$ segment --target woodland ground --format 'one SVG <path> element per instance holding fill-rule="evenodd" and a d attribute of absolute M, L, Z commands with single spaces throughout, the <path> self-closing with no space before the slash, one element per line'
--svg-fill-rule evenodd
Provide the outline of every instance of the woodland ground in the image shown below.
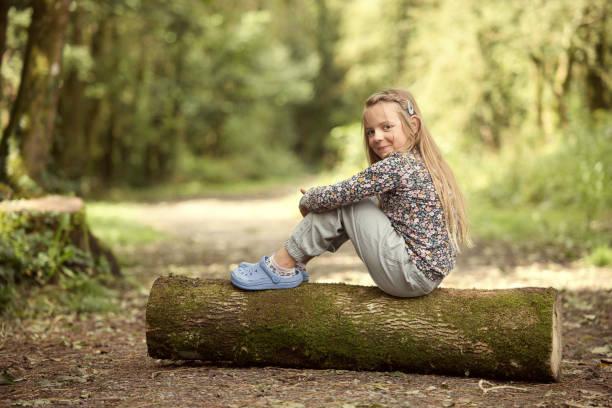
<path fill-rule="evenodd" d="M 148 358 L 145 340 L 145 307 L 149 289 L 156 277 L 170 273 L 199 277 L 227 278 L 232 265 L 244 260 L 253 262 L 280 245 L 299 219 L 296 194 L 273 197 L 248 196 L 229 198 L 208 198 L 145 204 L 126 203 L 120 207 L 133 220 L 164 232 L 166 238 L 149 244 L 117 245 L 114 250 L 124 263 L 123 273 L 137 284 L 119 291 L 118 312 L 105 314 L 71 313 L 33 319 L 3 321 L 0 326 L 0 383 L 13 383 L 0 386 L 0 406 L 241 407 L 428 407 L 612 406 L 612 267 L 598 268 L 579 263 L 555 263 L 549 251 L 484 242 L 460 256 L 457 269 L 444 281 L 444 286 L 460 288 L 504 288 L 520 286 L 555 286 L 563 293 L 563 377 L 559 383 L 525 383 L 394 372 L 358 372 L 338 370 L 309 370 L 220 366 L 196 362 L 174 362 Z M 313 281 L 373 284 L 348 243 L 336 254 L 323 256 L 310 263 L 309 270 Z"/>

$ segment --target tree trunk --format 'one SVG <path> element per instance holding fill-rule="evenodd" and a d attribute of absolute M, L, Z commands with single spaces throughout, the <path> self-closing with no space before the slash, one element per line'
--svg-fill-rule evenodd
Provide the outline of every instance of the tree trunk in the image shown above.
<path fill-rule="evenodd" d="M 299 137 L 294 150 L 309 163 L 330 165 L 335 162 L 338 152 L 333 150 L 326 146 L 325 141 L 330 130 L 339 123 L 331 113 L 341 105 L 339 86 L 345 74 L 345 70 L 337 65 L 336 58 L 339 35 L 338 29 L 340 16 L 338 11 L 331 6 L 327 0 L 316 0 L 316 24 L 315 41 L 316 51 L 320 61 L 319 71 L 313 82 L 313 96 L 310 101 L 296 108 L 294 118 Z"/>
<path fill-rule="evenodd" d="M 57 122 L 56 131 L 53 138 L 53 144 L 52 155 L 60 176 L 71 181 L 80 181 L 89 160 L 87 145 L 86 125 L 88 102 L 85 94 L 87 83 L 82 77 L 77 67 L 73 67 L 64 75 L 62 89 L 57 108 L 59 120 Z M 85 22 L 84 18 L 87 11 L 81 6 L 77 6 L 76 10 L 72 13 L 71 24 L 70 44 L 77 47 L 83 47 L 87 45 L 86 36 L 83 29 Z"/>
<path fill-rule="evenodd" d="M 67 25 L 71 0 L 34 0 L 32 20 L 28 32 L 28 38 L 22 71 L 20 86 L 5 133 L 4 138 L 16 137 L 19 142 L 23 158 L 29 175 L 35 180 L 39 182 L 46 165 L 51 145 L 51 138 L 55 117 L 59 85 L 62 49 Z"/>
<path fill-rule="evenodd" d="M 561 329 L 560 298 L 556 289 L 528 288 L 501 290 L 465 290 L 439 289 L 427 296 L 411 299 L 390 297 L 377 288 L 339 284 L 304 284 L 295 289 L 249 292 L 235 289 L 228 280 L 202 280 L 171 276 L 158 278 L 151 289 L 146 312 L 148 354 L 154 358 L 219 362 L 228 361 L 241 365 L 275 365 L 287 367 L 369 370 L 393 370 L 543 381 L 558 380 L 560 373 L 561 351 Z"/>
<path fill-rule="evenodd" d="M 103 95 L 89 96 L 85 124 L 86 148 L 87 164 L 82 175 L 90 176 L 103 174 L 103 170 L 107 156 L 113 153 L 106 150 L 105 137 L 109 120 L 109 105 L 113 101 L 106 90 Z M 95 63 L 92 83 L 112 83 L 110 78 L 117 69 L 115 56 L 111 55 L 113 47 L 113 33 L 116 22 L 113 14 L 109 13 L 99 20 L 96 30 L 92 36 L 90 53 Z M 102 176 L 97 176 L 96 188 L 105 182 Z"/>
<path fill-rule="evenodd" d="M 1 71 L 3 58 L 6 46 L 6 35 L 8 24 L 8 12 L 12 2 L 9 0 L 5 0 L 0 3 L 0 73 Z M 4 76 L 0 75 L 0 107 L 2 102 L 3 96 L 3 77 Z"/>
<path fill-rule="evenodd" d="M 587 64 L 587 69 L 585 81 L 586 89 L 586 102 L 591 110 L 598 110 L 596 109 L 609 110 L 612 106 L 612 90 L 610 87 L 610 80 L 606 81 L 605 78 L 610 78 L 610 69 L 609 67 L 611 56 L 610 57 L 612 47 L 607 37 L 610 32 L 610 26 L 607 22 L 612 6 L 607 2 L 597 16 L 597 23 L 590 25 L 593 31 L 592 35 L 594 43 L 592 61 Z"/>
<path fill-rule="evenodd" d="M 4 58 L 4 54 L 6 47 L 6 35 L 8 24 L 8 13 L 12 2 L 7 0 L 7 1 L 0 2 L 0 106 L 1 108 L 4 98 L 4 94 L 3 75 L 1 75 L 2 62 Z M 9 147 L 8 138 L 4 137 L 0 126 L 0 201 L 4 199 L 5 196 L 11 196 L 12 190 L 9 185 L 6 166 L 8 161 Z"/>
<path fill-rule="evenodd" d="M 533 65 L 535 86 L 534 88 L 535 92 L 535 103 L 536 119 L 538 127 L 541 133 L 545 133 L 543 114 L 543 102 L 545 75 L 544 65 L 541 57 L 532 52 L 530 54 L 530 59 Z"/>

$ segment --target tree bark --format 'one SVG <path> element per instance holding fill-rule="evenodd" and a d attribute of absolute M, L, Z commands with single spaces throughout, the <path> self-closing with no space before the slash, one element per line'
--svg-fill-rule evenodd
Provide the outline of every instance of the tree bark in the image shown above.
<path fill-rule="evenodd" d="M 560 298 L 556 289 L 528 288 L 501 290 L 469 290 L 437 289 L 432 294 L 420 298 L 404 299 L 388 296 L 377 288 L 339 284 L 303 284 L 296 289 L 249 292 L 235 289 L 228 280 L 203 280 L 169 276 L 158 278 L 151 289 L 146 312 L 148 354 L 154 358 L 219 362 L 233 362 L 239 365 L 272 365 L 288 367 L 366 370 L 392 370 L 542 381 L 558 380 L 560 373 L 561 351 L 561 329 Z"/>
<path fill-rule="evenodd" d="M 593 39 L 593 55 L 586 68 L 585 89 L 587 104 L 592 111 L 599 109 L 608 110 L 612 107 L 612 90 L 610 86 L 610 71 L 609 67 L 612 47 L 607 37 L 609 35 L 611 26 L 608 22 L 610 11 L 612 11 L 612 7 L 609 2 L 605 2 L 601 10 L 596 7 L 597 12 L 596 23 L 589 25 L 593 31 L 591 35 Z"/>
<path fill-rule="evenodd" d="M 4 138 L 2 130 L 0 127 L 0 201 L 6 196 L 10 196 L 12 192 L 12 188 L 8 185 L 7 175 L 7 171 L 6 167 L 8 159 L 9 147 L 8 138 Z M 8 24 L 8 14 L 12 1 L 6 1 L 0 2 L 0 72 L 2 67 L 2 62 L 4 58 L 4 54 L 6 47 L 6 35 Z M 4 98 L 4 94 L 3 75 L 0 74 L 0 106 L 1 108 Z"/>
<path fill-rule="evenodd" d="M 535 103 L 536 119 L 538 127 L 541 133 L 545 134 L 545 131 L 543 115 L 543 102 L 545 75 L 544 65 L 541 56 L 532 51 L 530 54 L 530 59 L 534 68 L 535 94 Z"/>
<path fill-rule="evenodd" d="M 12 1 L 8 0 L 0 2 L 0 73 L 1 71 L 3 58 L 6 47 L 6 35 L 8 24 L 8 12 L 10 8 Z M 0 75 L 0 104 L 2 103 L 3 95 L 3 77 L 4 76 Z"/>
<path fill-rule="evenodd" d="M 60 176 L 71 181 L 80 181 L 89 160 L 87 145 L 86 125 L 88 102 L 85 92 L 88 84 L 82 77 L 78 67 L 74 66 L 64 74 L 62 91 L 59 97 L 57 109 L 59 119 L 57 123 L 53 139 L 52 155 Z M 69 43 L 73 46 L 83 47 L 88 46 L 84 30 L 86 11 L 81 4 L 71 14 Z"/>
<path fill-rule="evenodd" d="M 105 134 L 109 120 L 109 106 L 113 101 L 106 90 L 103 94 L 89 97 L 85 123 L 85 135 L 87 139 L 86 153 L 88 161 L 83 174 L 89 176 L 97 174 L 104 174 L 103 170 L 108 155 L 112 155 L 112 151 L 106 151 Z M 116 56 L 110 55 L 113 48 L 113 35 L 116 23 L 114 13 L 108 13 L 100 19 L 92 36 L 90 53 L 95 63 L 92 83 L 112 83 L 110 77 L 117 71 Z M 97 180 L 96 184 L 97 188 L 106 181 L 101 175 Z"/>
<path fill-rule="evenodd" d="M 19 90 L 3 138 L 15 137 L 19 142 L 23 158 L 29 175 L 38 182 L 46 166 L 49 153 L 57 103 L 62 51 L 69 13 L 70 0 L 34 0 L 32 20 L 30 24 Z"/>
<path fill-rule="evenodd" d="M 339 86 L 345 74 L 345 70 L 336 63 L 336 52 L 340 35 L 338 31 L 339 13 L 327 0 L 316 0 L 316 17 L 315 48 L 320 61 L 320 66 L 316 77 L 313 82 L 313 96 L 310 101 L 297 107 L 294 113 L 294 118 L 299 137 L 294 150 L 309 163 L 329 165 L 335 162 L 338 153 L 326 146 L 325 141 L 329 131 L 339 123 L 332 115 L 337 106 L 341 106 Z"/>

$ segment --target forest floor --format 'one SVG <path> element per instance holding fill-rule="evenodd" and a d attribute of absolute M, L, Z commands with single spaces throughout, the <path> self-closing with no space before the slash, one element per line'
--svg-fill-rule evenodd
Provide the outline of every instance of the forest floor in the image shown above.
<path fill-rule="evenodd" d="M 556 383 L 532 383 L 395 372 L 359 372 L 340 370 L 312 370 L 277 368 L 244 368 L 195 362 L 155 360 L 147 356 L 145 337 L 145 308 L 149 289 L 156 277 L 171 273 L 204 278 L 228 278 L 232 266 L 243 260 L 253 262 L 280 246 L 298 220 L 297 195 L 259 197 L 253 195 L 230 198 L 208 198 L 144 204 L 127 203 L 122 207 L 136 220 L 166 233 L 166 238 L 156 243 L 115 247 L 116 254 L 128 263 L 122 271 L 138 284 L 120 292 L 119 312 L 104 314 L 60 314 L 32 319 L 3 321 L 0 325 L 0 394 L 0 406 L 185 407 L 473 407 L 565 406 L 570 407 L 612 406 L 612 267 L 599 268 L 579 263 L 559 263 L 544 249 L 510 246 L 492 242 L 482 242 L 459 257 L 457 267 L 442 285 L 447 287 L 492 289 L 522 286 L 552 286 L 561 290 L 563 298 L 563 348 L 562 379 Z M 308 265 L 313 282 L 341 282 L 370 285 L 374 283 L 348 243 L 336 254 L 325 254 Z"/>

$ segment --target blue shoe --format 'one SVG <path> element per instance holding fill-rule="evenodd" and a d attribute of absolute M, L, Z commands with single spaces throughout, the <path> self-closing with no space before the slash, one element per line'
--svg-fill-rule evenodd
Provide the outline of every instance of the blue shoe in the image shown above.
<path fill-rule="evenodd" d="M 303 277 L 301 273 L 297 273 L 292 276 L 281 276 L 272 271 L 266 264 L 267 256 L 264 256 L 257 264 L 242 263 L 231 272 L 231 283 L 240 288 L 246 290 L 288 289 L 299 286 L 303 281 Z"/>
<path fill-rule="evenodd" d="M 303 282 L 308 282 L 309 280 L 309 276 L 306 270 L 306 266 L 302 263 L 301 262 L 297 262 L 295 266 L 296 271 L 302 275 Z"/>
<path fill-rule="evenodd" d="M 308 282 L 309 280 L 309 275 L 306 269 L 306 265 L 300 262 L 296 262 L 295 268 L 297 272 L 302 274 L 303 282 Z M 255 265 L 245 262 L 241 262 L 237 268 L 241 268 L 246 267 L 250 265 Z"/>

